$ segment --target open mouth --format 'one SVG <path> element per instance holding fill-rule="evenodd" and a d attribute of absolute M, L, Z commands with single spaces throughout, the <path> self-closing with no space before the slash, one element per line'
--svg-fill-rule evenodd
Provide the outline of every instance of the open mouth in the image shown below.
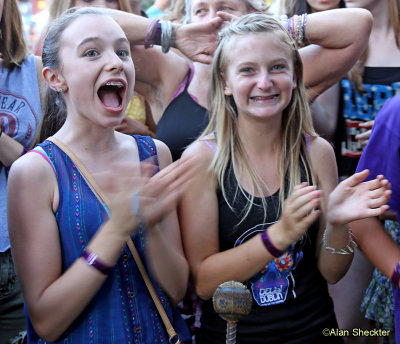
<path fill-rule="evenodd" d="M 109 81 L 104 85 L 99 88 L 98 92 L 98 96 L 100 100 L 106 108 L 111 109 L 119 109 L 123 107 L 123 102 L 125 90 L 125 84 L 120 81 Z"/>

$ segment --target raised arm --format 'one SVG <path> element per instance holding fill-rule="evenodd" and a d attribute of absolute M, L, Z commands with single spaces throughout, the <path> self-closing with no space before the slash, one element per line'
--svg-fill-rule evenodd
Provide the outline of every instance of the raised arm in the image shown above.
<path fill-rule="evenodd" d="M 351 68 L 365 49 L 367 45 L 373 21 L 371 13 L 364 9 L 337 9 L 315 13 L 308 15 L 305 30 L 307 41 L 310 45 L 299 50 L 304 66 L 304 79 L 310 101 L 314 99 L 324 91 L 340 80 Z"/>
<path fill-rule="evenodd" d="M 190 61 L 183 58 L 171 50 L 165 55 L 159 46 L 155 46 L 149 49 L 144 48 L 145 37 L 151 23 L 150 19 L 120 11 L 110 11 L 114 17 L 124 30 L 131 45 L 133 59 L 136 71 L 136 82 L 135 89 L 147 99 L 152 105 L 157 104 L 158 108 L 156 112 L 162 110 L 170 100 L 189 69 Z M 224 19 L 217 17 L 206 23 L 199 23 L 183 25 L 174 23 L 171 47 L 178 49 L 191 60 L 206 63 L 211 63 L 213 53 L 216 47 L 217 39 L 217 31 Z"/>

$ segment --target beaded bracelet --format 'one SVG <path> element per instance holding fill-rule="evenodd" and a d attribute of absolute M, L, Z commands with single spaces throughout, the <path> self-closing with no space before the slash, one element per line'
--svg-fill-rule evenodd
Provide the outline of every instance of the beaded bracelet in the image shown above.
<path fill-rule="evenodd" d="M 82 254 L 82 257 L 87 264 L 93 267 L 100 272 L 105 275 L 109 275 L 110 271 L 111 271 L 112 267 L 105 263 L 100 260 L 95 253 L 91 252 L 90 252 L 85 249 Z"/>
<path fill-rule="evenodd" d="M 303 14 L 299 16 L 295 15 L 293 16 L 286 21 L 285 25 L 291 36 L 292 36 L 296 43 L 298 47 L 302 47 L 306 45 L 305 26 L 306 28 L 307 18 L 307 14 Z"/>
<path fill-rule="evenodd" d="M 353 240 L 355 237 L 351 229 L 346 225 L 347 226 L 345 226 L 348 232 L 349 236 L 349 240 L 347 245 L 343 248 L 338 250 L 334 248 L 327 245 L 326 233 L 326 229 L 325 229 L 322 242 L 323 242 L 323 247 L 327 250 L 331 251 L 332 254 L 347 255 L 354 253 L 354 250 L 357 246 L 358 248 L 357 243 Z"/>
<path fill-rule="evenodd" d="M 392 275 L 390 279 L 393 285 L 395 285 L 397 287 L 399 286 L 400 276 L 400 260 L 395 267 L 393 271 Z"/>
<path fill-rule="evenodd" d="M 261 239 L 265 247 L 269 253 L 273 256 L 277 258 L 282 256 L 284 253 L 284 251 L 280 250 L 277 248 L 275 246 L 271 241 L 268 234 L 268 229 L 266 229 L 262 232 L 261 237 Z"/>

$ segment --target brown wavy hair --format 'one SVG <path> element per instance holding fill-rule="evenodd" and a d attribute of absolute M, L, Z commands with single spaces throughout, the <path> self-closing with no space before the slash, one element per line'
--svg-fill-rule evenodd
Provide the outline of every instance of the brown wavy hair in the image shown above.
<path fill-rule="evenodd" d="M 23 30 L 21 14 L 18 5 L 17 0 L 4 0 L 3 11 L 0 26 L 1 34 L 0 38 L 1 42 L 0 52 L 2 56 L 4 65 L 7 69 L 11 70 L 16 66 L 21 66 L 22 63 L 26 58 L 29 53 Z"/>

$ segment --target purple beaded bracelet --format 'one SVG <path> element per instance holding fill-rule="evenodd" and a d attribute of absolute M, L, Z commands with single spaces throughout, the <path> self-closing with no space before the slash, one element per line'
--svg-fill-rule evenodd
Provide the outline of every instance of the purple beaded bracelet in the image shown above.
<path fill-rule="evenodd" d="M 105 275 L 108 275 L 110 272 L 112 267 L 105 263 L 100 260 L 97 256 L 97 255 L 92 252 L 90 252 L 85 249 L 82 254 L 82 258 L 84 259 L 86 263 Z"/>
<path fill-rule="evenodd" d="M 391 279 L 390 279 L 394 286 L 395 285 L 397 287 L 399 286 L 400 274 L 400 260 L 395 267 L 392 274 Z"/>
<path fill-rule="evenodd" d="M 274 245 L 271 241 L 268 234 L 268 229 L 266 229 L 262 232 L 261 236 L 261 239 L 265 247 L 269 253 L 273 256 L 277 258 L 283 255 L 284 253 L 284 251 L 282 251 L 275 247 Z"/>

